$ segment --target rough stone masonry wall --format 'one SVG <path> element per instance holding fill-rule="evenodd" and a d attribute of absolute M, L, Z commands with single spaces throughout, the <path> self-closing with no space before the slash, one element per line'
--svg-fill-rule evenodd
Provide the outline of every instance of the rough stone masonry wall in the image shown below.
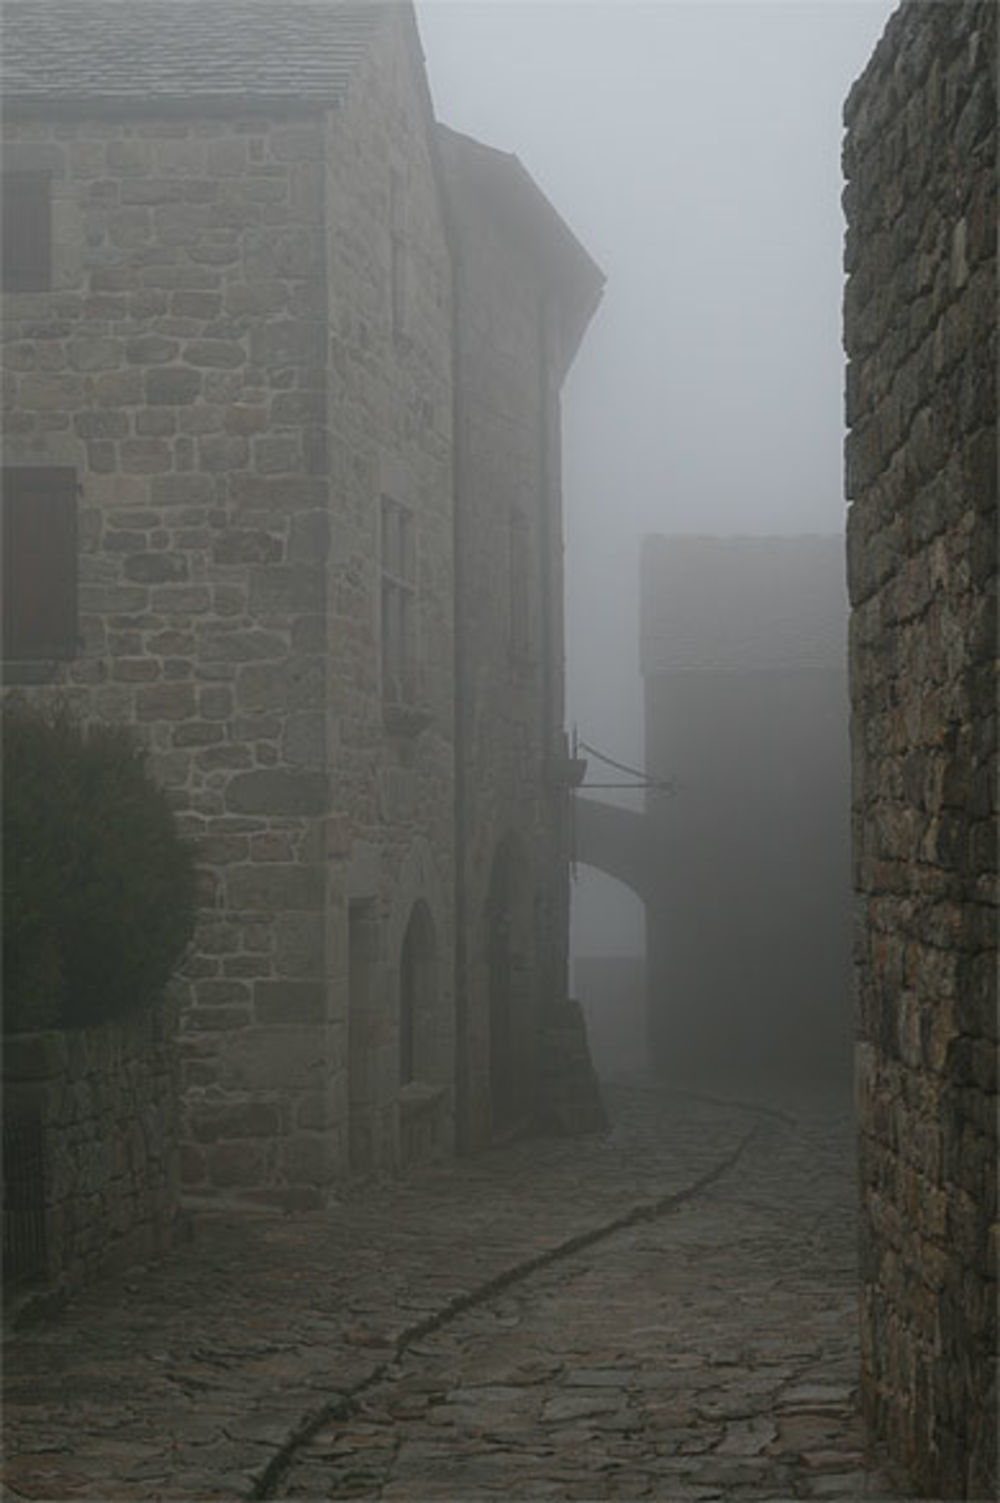
<path fill-rule="evenodd" d="M 163 1253 L 170 1245 L 176 1226 L 180 1157 L 177 1145 L 178 1073 L 175 1011 L 160 1007 L 92 1028 L 7 1036 L 4 1041 L 3 1068 L 7 1237 L 17 1241 L 34 1212 L 40 1216 L 43 1234 L 40 1261 L 31 1269 L 62 1288 L 75 1288 L 104 1271 L 123 1268 Z M 22 1183 L 20 1164 L 31 1180 Z M 41 1164 L 33 1155 L 40 1148 Z"/>
<path fill-rule="evenodd" d="M 464 767 L 461 836 L 464 846 L 466 932 L 464 1073 L 466 1106 L 463 1128 L 470 1147 L 488 1141 L 491 1133 L 490 1054 L 489 900 L 495 860 L 508 852 L 519 875 L 509 926 L 515 977 L 512 1025 L 519 1074 L 527 1075 L 537 1062 L 540 1009 L 564 1001 L 567 986 L 568 874 L 564 793 L 552 789 L 547 776 L 563 717 L 563 656 L 546 615 L 562 596 L 561 551 L 556 559 L 546 536 L 551 528 L 561 537 L 561 505 L 551 424 L 558 435 L 558 394 L 550 361 L 541 278 L 529 255 L 505 238 L 489 208 L 457 187 L 454 198 L 458 251 L 460 426 L 458 441 L 461 576 L 458 607 L 464 627 L 460 705 Z M 522 553 L 512 551 L 512 518 L 523 531 Z M 524 1106 L 538 1082 L 523 1080 Z"/>
<path fill-rule="evenodd" d="M 324 413 L 326 299 L 322 188 L 309 155 L 308 121 L 281 113 L 225 117 L 72 114 L 68 106 L 59 119 L 13 118 L 4 124 L 4 165 L 52 173 L 54 290 L 4 296 L 5 464 L 72 466 L 80 485 L 80 651 L 67 663 L 7 663 L 7 682 L 27 683 L 35 696 L 63 693 L 85 718 L 131 722 L 150 748 L 152 770 L 173 796 L 184 834 L 198 841 L 202 911 L 195 945 L 174 991 L 183 1006 L 185 1178 L 192 1187 L 314 1188 L 331 1172 L 333 1148 L 314 1104 L 330 1088 L 323 1027 L 323 961 L 303 943 L 303 917 L 323 909 L 321 816 L 325 810 L 325 767 L 307 742 L 310 715 L 325 712 L 326 690 L 322 635 L 326 582 L 315 534 L 328 502 Z M 294 1077 L 287 1054 L 305 1055 L 309 1066 Z M 296 1036 L 275 1040 L 277 1023 Z"/>
<path fill-rule="evenodd" d="M 452 408 L 450 262 L 429 139 L 427 109 L 404 13 L 381 27 L 351 83 L 347 102 L 329 118 L 325 152 L 330 353 L 327 395 L 331 488 L 327 636 L 330 673 L 326 729 L 334 775 L 327 855 L 326 955 L 333 995 L 338 1083 L 349 1117 L 353 1168 L 387 1170 L 418 1154 L 418 1139 L 435 1153 L 451 1147 L 454 1055 L 453 995 L 454 883 Z M 380 511 L 383 498 L 407 510 L 415 543 L 412 639 L 416 672 L 411 702 L 393 706 L 381 680 Z M 401 959 L 406 930 L 418 902 L 429 917 L 434 951 L 428 1005 L 418 1010 L 413 1039 L 414 1090 L 400 1091 Z M 401 233 L 394 276 L 391 229 L 394 210 Z M 351 912 L 363 913 L 367 939 L 351 933 Z M 420 1132 L 401 1131 L 402 1116 L 423 1118 Z"/>
<path fill-rule="evenodd" d="M 54 290 L 4 297 L 5 464 L 73 466 L 81 485 L 81 651 L 72 662 L 6 664 L 6 676 L 40 697 L 63 692 L 84 717 L 132 722 L 150 747 L 152 771 L 172 791 L 184 833 L 198 841 L 203 907 L 194 948 L 173 991 L 182 1005 L 184 1183 L 190 1191 L 225 1191 L 306 1204 L 348 1167 L 353 1060 L 355 1116 L 366 1114 L 371 1159 L 386 1168 L 397 1159 L 400 949 L 413 904 L 422 899 L 433 917 L 438 956 L 434 1005 L 420 1021 L 420 1079 L 431 1087 L 438 1145 L 450 1135 L 452 892 L 451 354 L 448 259 L 406 17 L 384 23 L 338 111 L 288 111 L 269 104 L 224 115 L 63 112 L 55 119 L 12 117 L 4 132 L 4 165 L 53 174 Z M 415 722 L 396 735 L 384 717 L 379 670 L 379 507 L 383 493 L 412 508 L 417 523 L 419 645 L 423 670 Z M 369 905 L 366 1005 L 350 1038 L 348 927 L 351 902 Z M 405 200 L 404 326 L 391 330 L 389 172 L 395 169 Z"/>
<path fill-rule="evenodd" d="M 996 1483 L 997 1147 L 996 874 L 997 843 L 996 658 L 996 10 L 992 4 L 907 4 L 897 12 L 846 106 L 846 215 L 847 471 L 853 744 L 859 1123 L 861 1148 L 863 1397 L 869 1422 L 922 1489 L 936 1497 L 994 1497 Z"/>

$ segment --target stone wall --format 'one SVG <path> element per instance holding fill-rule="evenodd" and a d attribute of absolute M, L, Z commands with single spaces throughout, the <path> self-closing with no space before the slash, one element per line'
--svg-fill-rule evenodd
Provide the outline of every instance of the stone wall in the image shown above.
<path fill-rule="evenodd" d="M 390 1169 L 409 1157 L 451 1149 L 454 1111 L 454 645 L 451 265 L 433 143 L 430 106 L 412 18 L 401 8 L 392 25 L 384 25 L 354 79 L 346 107 L 330 116 L 325 175 L 330 351 L 327 396 L 332 504 L 327 578 L 328 754 L 335 774 L 327 843 L 327 967 L 339 1006 L 339 1048 L 353 1139 L 347 1155 L 356 1170 Z M 414 681 L 409 699 L 395 704 L 381 675 L 380 502 L 405 508 L 412 522 L 414 561 Z M 403 948 L 418 904 L 427 916 L 427 1004 L 418 1009 L 411 1081 L 401 1081 L 400 1020 L 404 986 Z"/>
<path fill-rule="evenodd" d="M 3 1053 L 6 1274 L 28 1273 L 65 1289 L 74 1289 L 105 1270 L 119 1270 L 163 1253 L 170 1246 L 176 1227 L 179 1176 L 176 1017 L 169 1008 L 157 1008 L 88 1029 L 6 1036 Z M 24 1239 L 31 1236 L 36 1228 L 35 1258 L 24 1251 Z"/>
<path fill-rule="evenodd" d="M 348 1166 L 351 1102 L 364 1121 L 362 1168 L 397 1158 L 400 952 L 410 913 L 420 898 L 432 914 L 439 956 L 452 953 L 451 412 L 449 265 L 428 137 L 429 109 L 410 16 L 389 13 L 336 112 L 267 103 L 154 111 L 90 101 L 22 112 L 5 100 L 4 167 L 52 174 L 54 290 L 3 296 L 5 465 L 69 467 L 78 479 L 80 650 L 67 661 L 6 663 L 6 679 L 42 696 L 60 692 L 83 717 L 133 723 L 150 749 L 152 771 L 172 793 L 183 833 L 199 843 L 202 909 L 196 941 L 173 993 L 182 1007 L 184 1179 L 189 1188 L 312 1202 Z M 391 723 L 380 679 L 379 515 L 383 495 L 410 507 L 417 535 L 416 626 L 422 672 L 412 715 Z M 423 1055 L 434 1087 L 451 1082 L 451 966 L 443 962 Z M 351 905 L 367 904 L 365 1006 L 349 1005 Z M 393 269 L 388 202 L 394 173 L 406 226 L 406 261 Z M 392 284 L 394 270 L 405 298 L 403 328 Z"/>
<path fill-rule="evenodd" d="M 939 1497 L 995 1497 L 997 1264 L 996 731 L 996 9 L 991 4 L 907 4 L 897 12 L 845 107 L 846 239 L 847 471 L 853 744 L 859 1119 L 862 1187 L 863 1404 L 874 1431 L 926 1492 Z"/>

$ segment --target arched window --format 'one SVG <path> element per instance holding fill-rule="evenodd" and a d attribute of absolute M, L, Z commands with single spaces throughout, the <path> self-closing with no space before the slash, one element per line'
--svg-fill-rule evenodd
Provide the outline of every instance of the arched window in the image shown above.
<path fill-rule="evenodd" d="M 413 907 L 403 941 L 400 968 L 399 1045 L 399 1078 L 401 1086 L 430 1074 L 432 1062 L 434 997 L 436 988 L 436 943 L 434 927 L 427 904 L 420 899 Z"/>
<path fill-rule="evenodd" d="M 502 1132 L 515 1124 L 525 1109 L 532 1050 L 533 1011 L 530 998 L 531 920 L 533 884 L 517 838 L 508 835 L 497 848 L 492 865 L 486 915 L 486 959 L 488 982 L 491 1116 L 494 1133 Z"/>

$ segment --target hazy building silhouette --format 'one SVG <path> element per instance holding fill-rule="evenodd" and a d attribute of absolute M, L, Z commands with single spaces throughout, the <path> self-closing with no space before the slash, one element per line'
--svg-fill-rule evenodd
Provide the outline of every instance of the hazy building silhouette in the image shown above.
<path fill-rule="evenodd" d="M 645 689 L 647 771 L 673 787 L 647 792 L 647 814 L 654 827 L 657 870 L 654 895 L 647 898 L 649 1029 L 654 1063 L 673 1074 L 706 1073 L 847 1072 L 852 1021 L 849 982 L 849 799 L 846 679 L 846 598 L 842 540 L 838 537 L 732 538 L 647 537 L 641 559 L 641 666 Z"/>

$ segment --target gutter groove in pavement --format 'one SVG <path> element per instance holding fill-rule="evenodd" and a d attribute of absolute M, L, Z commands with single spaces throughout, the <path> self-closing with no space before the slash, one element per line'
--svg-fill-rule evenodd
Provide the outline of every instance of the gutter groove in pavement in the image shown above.
<path fill-rule="evenodd" d="M 245 1496 L 252 1503 L 273 1498 L 278 1485 L 292 1466 L 296 1454 L 326 1423 L 345 1418 L 356 1409 L 362 1395 L 385 1379 L 388 1372 L 412 1344 L 536 1272 L 633 1226 L 659 1219 L 704 1192 L 733 1168 L 762 1130 L 764 1119 L 780 1118 L 785 1124 L 794 1124 L 795 1118 L 749 1103 L 716 1101 L 712 1104 L 732 1106 L 757 1115 L 759 1120 L 741 1139 L 727 1157 L 683 1189 L 637 1205 L 606 1222 L 576 1234 L 550 1248 L 518 1262 L 470 1290 L 453 1298 L 439 1309 L 404 1330 L 396 1340 L 392 1357 L 380 1363 L 365 1377 L 317 1411 L 307 1416 L 273 1455 Z"/>

